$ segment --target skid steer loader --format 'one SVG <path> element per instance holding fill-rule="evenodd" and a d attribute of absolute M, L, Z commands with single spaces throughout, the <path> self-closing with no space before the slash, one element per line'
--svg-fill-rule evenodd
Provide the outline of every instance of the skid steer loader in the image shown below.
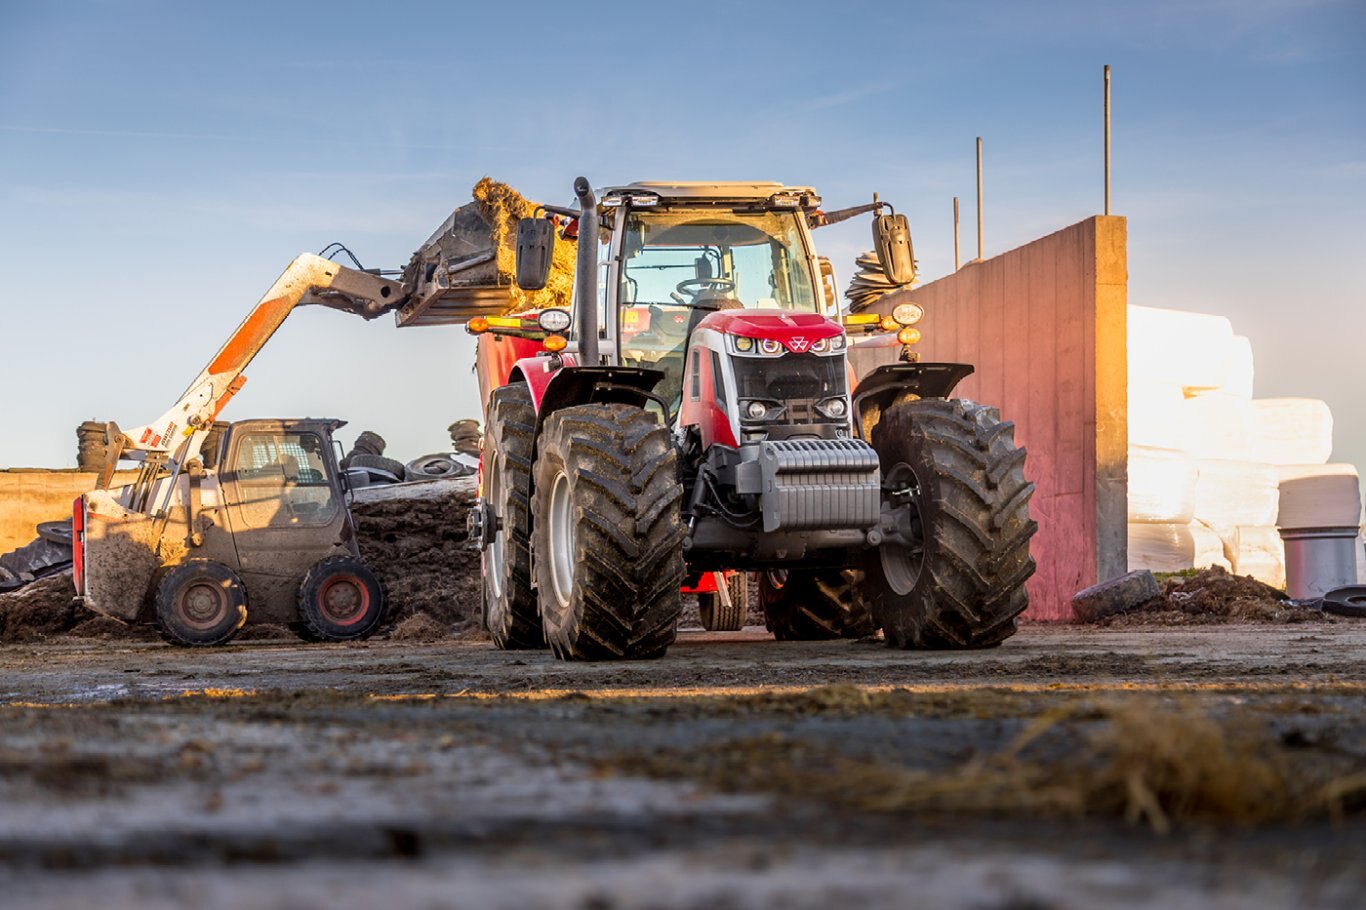
<path fill-rule="evenodd" d="M 896 362 L 877 367 L 854 385 L 846 364 L 850 335 L 870 329 L 892 330 L 908 346 L 918 339 L 919 306 L 907 302 L 887 316 L 840 317 L 831 268 L 815 254 L 811 228 L 872 211 L 877 258 L 894 284 L 908 284 L 915 271 L 906 219 L 878 202 L 826 215 L 814 190 L 771 183 L 637 183 L 595 191 L 579 177 L 574 207 L 551 207 L 517 225 L 517 282 L 529 291 L 544 285 L 561 218 L 577 244 L 573 312 L 553 308 L 508 319 L 469 321 L 480 343 L 480 376 L 487 402 L 479 500 L 469 519 L 471 536 L 483 550 L 485 621 L 499 648 L 548 646 L 563 659 L 636 659 L 662 656 L 673 641 L 681 607 L 680 586 L 716 569 L 757 571 L 767 622 L 778 638 L 801 639 L 882 632 L 888 644 L 902 648 L 992 647 L 1010 636 L 1027 602 L 1025 583 L 1034 570 L 1025 453 L 995 408 L 948 396 L 973 367 L 954 363 Z"/>
<path fill-rule="evenodd" d="M 394 309 L 406 298 L 400 284 L 305 253 L 293 261 L 172 407 L 150 424 L 125 432 L 112 422 L 106 430 L 107 460 L 96 489 L 75 500 L 73 511 L 73 576 L 79 600 L 92 610 L 128 622 L 153 622 L 166 640 L 179 645 L 214 645 L 228 642 L 251 616 L 252 621 L 289 624 L 306 640 L 346 640 L 366 637 L 378 627 L 385 610 L 384 592 L 375 575 L 360 558 L 332 433 L 345 423 L 338 420 L 248 420 L 223 426 L 214 419 L 245 382 L 244 369 L 297 305 L 317 304 L 371 318 Z M 135 462 L 139 472 L 131 485 L 110 486 L 119 461 Z"/>

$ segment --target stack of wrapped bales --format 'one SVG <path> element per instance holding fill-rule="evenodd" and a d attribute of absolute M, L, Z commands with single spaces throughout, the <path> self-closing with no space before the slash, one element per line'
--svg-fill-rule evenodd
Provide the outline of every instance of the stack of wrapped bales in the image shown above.
<path fill-rule="evenodd" d="M 1217 565 L 1279 587 L 1285 586 L 1284 549 L 1278 528 L 1304 527 L 1303 521 L 1337 521 L 1339 526 L 1358 526 L 1361 506 L 1355 469 L 1348 465 L 1326 465 L 1332 450 L 1332 416 L 1324 401 L 1297 398 L 1253 399 L 1253 353 L 1248 338 L 1235 335 L 1228 319 L 1204 314 L 1131 306 L 1128 312 L 1129 474 L 1129 566 L 1166 572 Z"/>

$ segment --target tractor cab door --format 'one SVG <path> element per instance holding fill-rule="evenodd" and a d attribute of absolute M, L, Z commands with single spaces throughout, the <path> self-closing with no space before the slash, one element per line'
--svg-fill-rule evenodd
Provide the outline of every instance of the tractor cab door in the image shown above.
<path fill-rule="evenodd" d="M 349 517 L 343 501 L 328 425 L 315 422 L 277 421 L 247 421 L 234 424 L 224 448 L 225 458 L 220 476 L 225 508 L 249 599 L 248 609 L 254 620 L 293 621 L 295 596 L 300 578 L 314 563 L 328 555 L 351 552 L 355 540 L 347 532 Z"/>

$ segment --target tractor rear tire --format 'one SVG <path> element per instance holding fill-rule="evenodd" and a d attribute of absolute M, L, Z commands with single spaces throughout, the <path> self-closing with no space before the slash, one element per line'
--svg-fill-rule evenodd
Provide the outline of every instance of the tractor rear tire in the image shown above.
<path fill-rule="evenodd" d="M 327 557 L 314 564 L 301 581 L 297 596 L 298 621 L 307 631 L 299 637 L 313 636 L 320 641 L 347 641 L 368 638 L 378 628 L 384 617 L 386 605 L 385 592 L 377 577 L 362 560 L 353 556 L 344 555 Z"/>
<path fill-rule="evenodd" d="M 787 570 L 769 570 L 759 574 L 759 594 L 767 628 L 778 641 L 808 641 L 863 638 L 875 634 L 876 628 L 860 594 L 863 574 L 857 569 Z"/>
<path fill-rule="evenodd" d="M 545 648 L 545 641 L 532 580 L 530 490 L 536 414 L 528 386 L 520 383 L 496 388 L 489 399 L 488 430 L 483 439 L 484 494 L 498 517 L 501 528 L 484 532 L 494 535 L 482 553 L 484 624 L 496 648 L 509 650 Z"/>
<path fill-rule="evenodd" d="M 241 580 L 233 570 L 223 564 L 203 559 L 194 559 L 170 568 L 162 577 L 157 587 L 154 600 L 157 630 L 163 639 L 174 645 L 194 647 L 221 645 L 231 640 L 245 623 L 247 616 L 245 592 Z"/>
<path fill-rule="evenodd" d="M 724 632 L 739 631 L 744 628 L 749 608 L 749 574 L 744 572 L 733 572 L 726 577 L 726 584 L 731 606 L 727 608 L 718 593 L 701 593 L 697 595 L 700 620 L 704 630 L 711 632 Z"/>
<path fill-rule="evenodd" d="M 667 429 L 654 415 L 638 407 L 622 404 L 590 404 L 564 408 L 545 419 L 536 466 L 533 556 L 545 638 L 558 658 L 600 660 L 658 658 L 673 644 L 682 607 L 680 588 L 684 575 L 683 542 L 685 531 L 681 516 L 682 487 L 677 476 L 677 456 Z"/>
<path fill-rule="evenodd" d="M 923 399 L 900 403 L 884 411 L 870 439 L 879 456 L 884 488 L 895 491 L 901 541 L 891 538 L 865 555 L 865 598 L 889 645 L 900 648 L 959 649 L 994 647 L 1016 632 L 1016 617 L 1029 605 L 1025 584 L 1036 568 L 1028 547 L 1038 525 L 1030 518 L 1029 501 L 1035 488 L 1024 476 L 1025 450 L 1014 444 L 1014 423 L 1002 421 L 997 409 L 960 399 Z"/>

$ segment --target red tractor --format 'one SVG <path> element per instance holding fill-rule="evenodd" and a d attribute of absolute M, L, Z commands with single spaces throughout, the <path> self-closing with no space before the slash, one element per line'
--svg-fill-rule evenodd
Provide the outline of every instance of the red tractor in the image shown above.
<path fill-rule="evenodd" d="M 485 622 L 500 648 L 549 647 L 563 659 L 627 659 L 661 657 L 673 641 L 682 606 L 680 587 L 718 570 L 756 572 L 767 623 L 779 639 L 865 635 L 880 627 L 888 644 L 901 648 L 993 647 L 1011 635 L 1027 601 L 1025 583 L 1034 570 L 1025 453 L 996 409 L 949 395 L 972 366 L 907 360 L 876 367 L 856 382 L 847 366 L 849 334 L 866 329 L 893 329 L 908 344 L 918 338 L 919 306 L 903 303 L 890 317 L 840 317 L 830 265 L 815 254 L 810 228 L 833 221 L 812 189 L 769 183 L 674 184 L 640 183 L 605 189 L 600 202 L 586 180 L 576 180 L 577 207 L 554 208 L 517 224 L 517 282 L 530 291 L 546 285 L 558 218 L 577 221 L 574 307 L 509 318 L 473 320 L 487 405 L 481 493 L 469 527 L 483 554 Z M 884 214 L 877 202 L 838 215 L 873 211 L 878 260 L 892 284 L 908 283 L 915 272 L 904 215 Z"/>

